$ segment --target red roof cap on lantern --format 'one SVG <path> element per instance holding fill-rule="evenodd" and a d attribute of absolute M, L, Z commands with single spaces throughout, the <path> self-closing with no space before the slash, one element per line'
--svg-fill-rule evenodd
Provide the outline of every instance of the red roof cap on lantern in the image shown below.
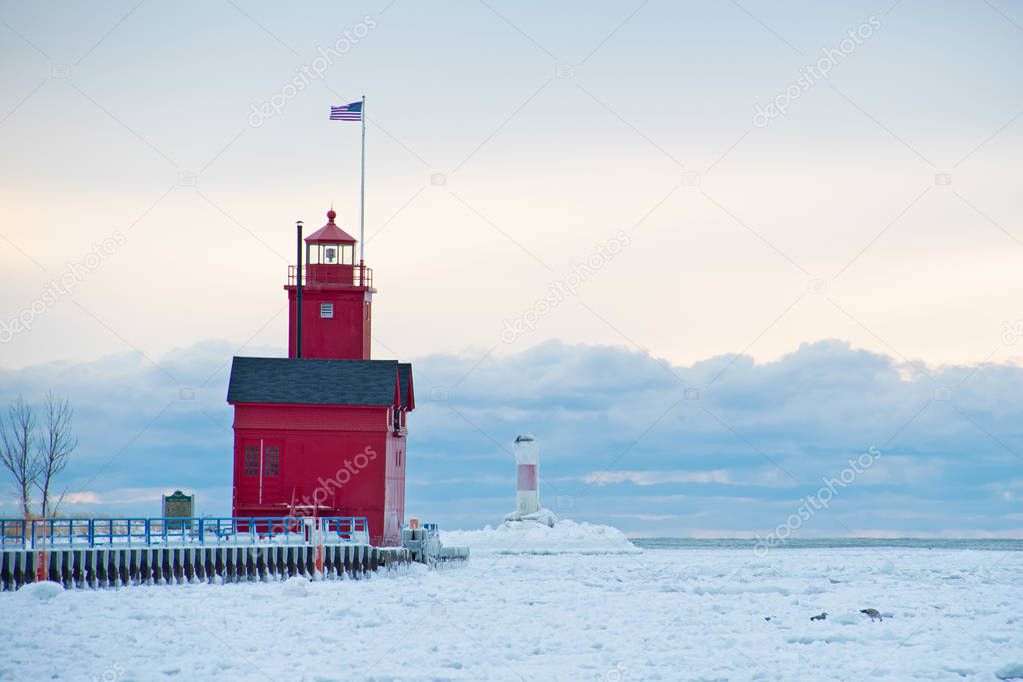
<path fill-rule="evenodd" d="M 356 244 L 356 239 L 344 231 L 335 224 L 336 212 L 332 209 L 327 212 L 328 223 L 312 234 L 305 239 L 306 244 L 322 244 L 327 243 Z"/>

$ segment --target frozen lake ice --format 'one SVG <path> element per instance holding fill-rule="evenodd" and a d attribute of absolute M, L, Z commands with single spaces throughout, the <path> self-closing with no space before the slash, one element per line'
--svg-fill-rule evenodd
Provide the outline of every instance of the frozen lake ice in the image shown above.
<path fill-rule="evenodd" d="M 0 679 L 135 680 L 172 679 L 415 680 L 794 680 L 994 680 L 1023 673 L 1023 551 L 904 548 L 779 548 L 759 557 L 749 548 L 702 548 L 697 546 L 605 555 L 476 553 L 468 564 L 432 572 L 418 565 L 405 575 L 376 576 L 368 580 L 133 587 L 95 591 L 68 591 L 38 586 L 0 595 Z M 884 618 L 877 623 L 859 611 L 875 607 Z M 829 614 L 825 621 L 809 621 L 821 611 Z"/>

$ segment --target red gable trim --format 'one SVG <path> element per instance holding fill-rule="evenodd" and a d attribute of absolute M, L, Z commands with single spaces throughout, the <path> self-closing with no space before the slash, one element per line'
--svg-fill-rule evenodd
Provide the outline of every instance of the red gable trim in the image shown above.
<path fill-rule="evenodd" d="M 415 404 L 413 382 L 413 373 L 410 368 L 409 373 L 407 391 L 407 400 L 406 411 L 413 411 L 415 408 Z"/>
<path fill-rule="evenodd" d="M 400 373 L 396 363 L 395 368 L 394 399 L 393 405 L 395 410 L 400 410 L 402 402 L 401 398 Z"/>

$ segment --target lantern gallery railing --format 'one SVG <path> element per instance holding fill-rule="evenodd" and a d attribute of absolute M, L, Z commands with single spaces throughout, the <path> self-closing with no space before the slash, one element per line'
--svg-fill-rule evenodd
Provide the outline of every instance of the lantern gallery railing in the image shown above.
<path fill-rule="evenodd" d="M 304 285 L 343 286 L 373 288 L 373 274 L 372 269 L 363 265 L 319 264 L 313 264 L 302 267 L 302 280 Z M 297 267 L 293 265 L 288 267 L 288 286 L 296 286 Z"/>
<path fill-rule="evenodd" d="M 117 547 L 251 545 L 369 544 L 368 520 L 364 517 L 325 517 L 319 518 L 281 517 L 277 518 L 203 517 L 176 518 L 159 517 L 155 518 L 110 518 L 0 519 L 0 549 L 27 549 Z"/>

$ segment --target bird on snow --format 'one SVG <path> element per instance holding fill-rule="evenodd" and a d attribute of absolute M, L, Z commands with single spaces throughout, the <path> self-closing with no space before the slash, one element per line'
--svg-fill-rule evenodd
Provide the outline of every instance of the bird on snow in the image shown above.
<path fill-rule="evenodd" d="M 827 616 L 827 612 L 821 612 L 820 614 L 810 617 L 810 621 L 821 621 L 826 620 Z"/>
<path fill-rule="evenodd" d="M 861 609 L 860 612 L 864 614 L 869 616 L 872 622 L 876 619 L 876 620 L 881 621 L 883 620 L 882 616 L 879 611 L 873 608 L 868 608 L 866 609 Z"/>

